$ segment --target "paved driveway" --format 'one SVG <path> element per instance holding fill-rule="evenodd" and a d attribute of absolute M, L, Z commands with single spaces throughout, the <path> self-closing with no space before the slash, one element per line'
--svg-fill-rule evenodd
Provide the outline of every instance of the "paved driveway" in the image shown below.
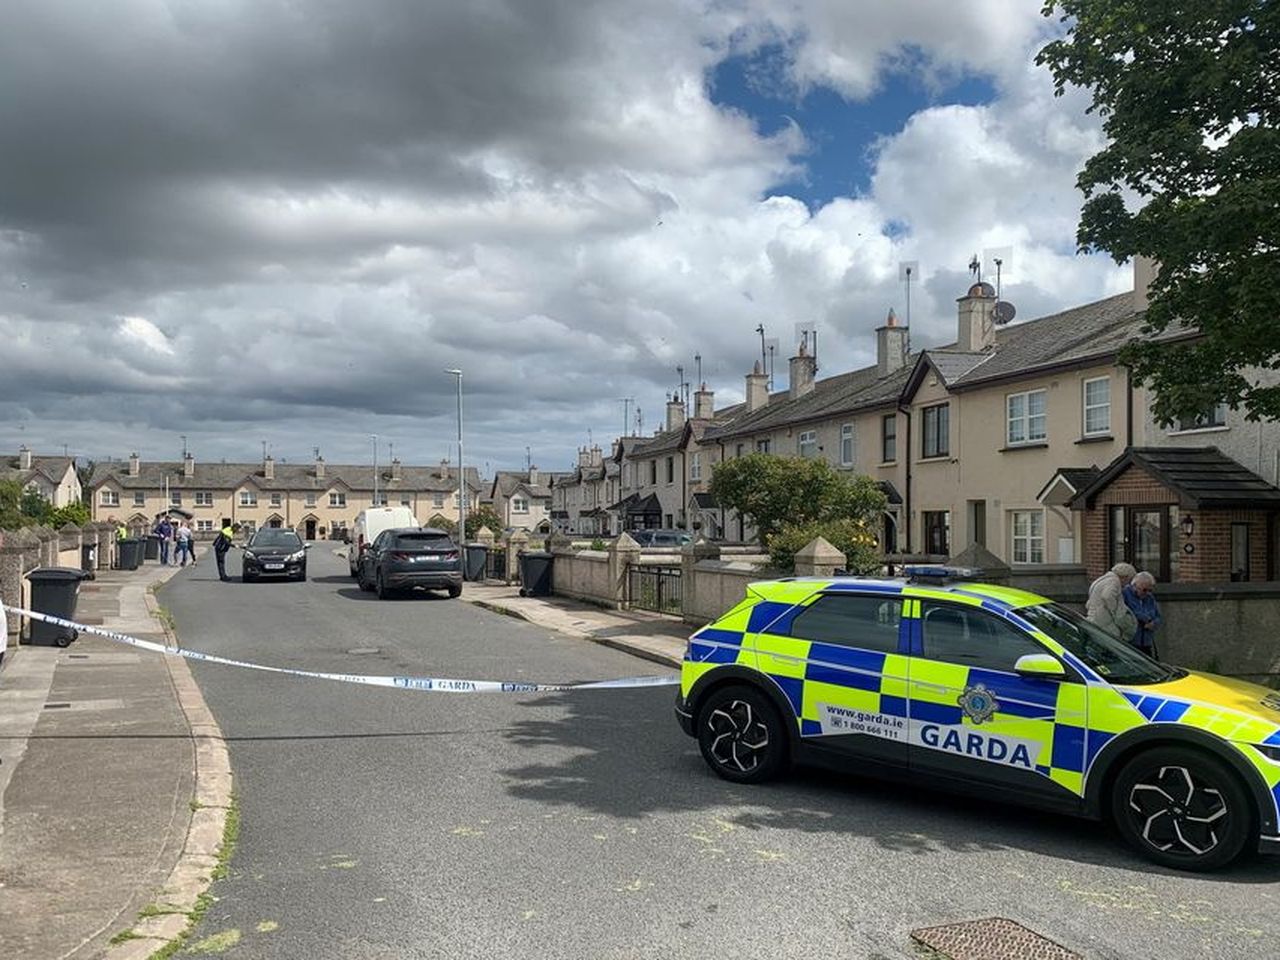
<path fill-rule="evenodd" d="M 229 741 L 244 824 L 230 875 L 194 939 L 218 936 L 228 958 L 545 957 L 549 958 L 798 957 L 909 957 L 913 928 L 987 916 L 1010 917 L 1091 958 L 1267 958 L 1277 954 L 1280 863 L 1263 860 L 1209 878 L 1172 874 L 1132 857 L 1096 825 L 809 771 L 766 787 L 740 788 L 715 779 L 673 721 L 670 688 L 544 696 L 460 695 L 363 688 L 192 664 Z M 204 565 L 175 579 L 162 593 L 184 644 L 201 650 L 325 670 L 544 681 L 590 679 L 661 672 L 661 667 L 455 601 L 416 599 L 380 602 L 356 589 L 326 544 L 311 551 L 312 581 L 305 584 L 218 584 Z"/>

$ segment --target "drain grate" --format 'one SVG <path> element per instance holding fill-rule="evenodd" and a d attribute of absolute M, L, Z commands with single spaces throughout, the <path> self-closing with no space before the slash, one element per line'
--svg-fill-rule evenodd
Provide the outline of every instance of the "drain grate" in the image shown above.
<path fill-rule="evenodd" d="M 1011 920 L 994 917 L 914 930 L 910 936 L 919 943 L 937 952 L 949 960 L 1083 960 L 1079 955 Z"/>

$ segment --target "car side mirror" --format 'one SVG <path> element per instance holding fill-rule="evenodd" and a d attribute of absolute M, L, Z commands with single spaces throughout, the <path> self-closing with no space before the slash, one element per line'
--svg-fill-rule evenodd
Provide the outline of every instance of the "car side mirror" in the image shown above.
<path fill-rule="evenodd" d="M 1014 672 L 1020 676 L 1029 679 L 1054 680 L 1062 680 L 1066 678 L 1066 672 L 1064 667 L 1058 659 L 1048 654 L 1030 654 L 1019 657 L 1014 666 Z"/>
<path fill-rule="evenodd" d="M 307 550 L 311 549 L 312 545 L 311 543 L 304 543 L 303 546 L 303 550 Z"/>

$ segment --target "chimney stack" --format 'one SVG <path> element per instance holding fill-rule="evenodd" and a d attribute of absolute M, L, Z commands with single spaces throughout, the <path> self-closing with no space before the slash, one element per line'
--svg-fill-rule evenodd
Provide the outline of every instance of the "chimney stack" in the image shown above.
<path fill-rule="evenodd" d="M 24 471 L 32 469 L 33 459 L 31 450 L 24 444 L 19 448 L 19 469 Z"/>
<path fill-rule="evenodd" d="M 536 465 L 531 465 L 528 472 L 528 484 L 531 486 L 535 486 L 539 484 L 540 477 L 540 473 Z"/>
<path fill-rule="evenodd" d="M 994 309 L 996 301 L 994 289 L 990 284 L 980 282 L 972 285 L 966 295 L 958 299 L 958 325 L 957 350 L 969 352 L 980 352 L 995 346 L 995 336 Z"/>
<path fill-rule="evenodd" d="M 685 423 L 685 405 L 678 395 L 673 395 L 666 403 L 666 431 L 681 429 Z"/>
<path fill-rule="evenodd" d="M 317 454 L 314 463 L 314 474 L 317 479 L 323 479 L 325 476 L 325 462 L 322 456 Z"/>
<path fill-rule="evenodd" d="M 140 459 L 138 453 L 134 452 L 130 454 L 128 464 L 128 476 L 133 477 L 139 476 L 140 472 Z"/>
<path fill-rule="evenodd" d="M 877 329 L 877 376 L 883 378 L 900 369 L 906 364 L 908 352 L 907 344 L 908 332 L 906 327 L 898 325 L 895 312 L 890 308 L 885 324 Z"/>
<path fill-rule="evenodd" d="M 752 372 L 746 376 L 746 411 L 751 412 L 764 407 L 768 402 L 768 376 L 763 372 L 760 362 L 756 360 Z"/>
<path fill-rule="evenodd" d="M 694 395 L 694 419 L 709 420 L 714 417 L 714 392 L 708 389 L 704 381 Z"/>
<path fill-rule="evenodd" d="M 274 468 L 275 464 L 273 456 L 268 455 L 264 458 L 263 465 L 263 471 L 264 479 L 269 480 L 274 480 Z"/>
<path fill-rule="evenodd" d="M 397 458 L 392 458 L 390 465 L 390 479 L 399 481 L 401 478 L 401 461 Z"/>
<path fill-rule="evenodd" d="M 188 452 L 184 456 L 183 472 L 184 478 L 190 479 L 194 477 L 195 463 L 193 454 Z"/>
<path fill-rule="evenodd" d="M 809 355 L 806 343 L 802 341 L 796 355 L 790 359 L 789 397 L 793 400 L 808 394 L 814 389 L 816 372 L 816 358 Z"/>
<path fill-rule="evenodd" d="M 1134 289 L 1133 298 L 1133 307 L 1136 312 L 1142 312 L 1146 310 L 1149 302 L 1149 290 L 1159 271 L 1159 266 L 1154 259 L 1141 255 L 1136 255 L 1133 259 Z"/>

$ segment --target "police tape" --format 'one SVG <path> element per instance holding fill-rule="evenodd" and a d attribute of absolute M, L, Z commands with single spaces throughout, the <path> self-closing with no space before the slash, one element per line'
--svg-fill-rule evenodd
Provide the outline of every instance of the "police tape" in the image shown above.
<path fill-rule="evenodd" d="M 326 672 L 274 666 L 230 658 L 146 640 L 34 611 L 0 604 L 0 614 L 7 612 L 80 632 L 96 635 L 112 641 L 152 652 L 178 656 L 191 660 L 291 676 L 372 686 L 434 692 L 459 693 L 547 693 L 675 685 L 680 682 L 678 676 L 639 676 L 606 680 L 563 683 L 541 683 L 518 681 L 477 680 L 414 676 L 368 675 Z"/>

